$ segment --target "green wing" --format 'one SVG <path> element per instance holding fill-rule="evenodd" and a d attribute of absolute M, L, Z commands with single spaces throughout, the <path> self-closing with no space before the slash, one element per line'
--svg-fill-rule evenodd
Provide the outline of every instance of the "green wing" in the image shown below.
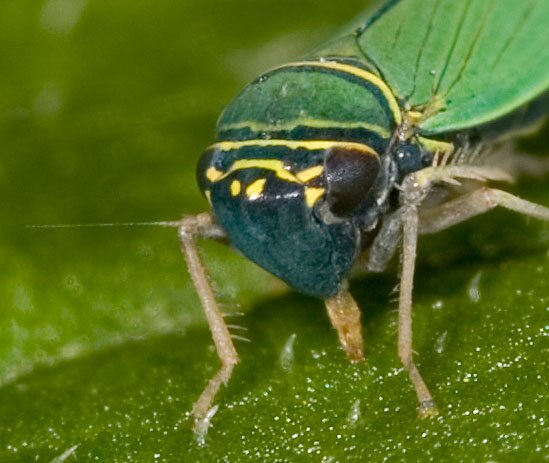
<path fill-rule="evenodd" d="M 549 89 L 549 0 L 391 0 L 367 22 L 357 38 L 358 45 L 369 60 L 374 63 L 398 97 L 416 107 L 440 102 L 441 109 L 420 124 L 420 128 L 428 135 L 467 128 L 491 121 L 509 112 Z"/>

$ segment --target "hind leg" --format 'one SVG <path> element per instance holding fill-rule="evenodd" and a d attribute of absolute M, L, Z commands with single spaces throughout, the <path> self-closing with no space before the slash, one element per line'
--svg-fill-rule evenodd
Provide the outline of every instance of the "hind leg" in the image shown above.
<path fill-rule="evenodd" d="M 473 192 L 450 201 L 438 206 L 420 212 L 420 218 L 419 233 L 424 234 L 434 233 L 443 230 L 468 219 L 486 212 L 498 206 L 505 208 L 524 215 L 545 221 L 549 221 L 549 208 L 536 204 L 513 195 L 504 191 L 487 187 L 481 187 Z"/>

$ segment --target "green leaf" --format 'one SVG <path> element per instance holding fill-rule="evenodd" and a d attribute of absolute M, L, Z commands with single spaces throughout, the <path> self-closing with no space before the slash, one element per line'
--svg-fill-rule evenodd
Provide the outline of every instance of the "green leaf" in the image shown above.
<path fill-rule="evenodd" d="M 188 0 L 182 2 L 30 0 L 5 4 L 0 19 L 0 53 L 7 64 L 0 75 L 0 147 L 4 155 L 0 171 L 0 257 L 4 265 L 0 278 L 0 462 L 127 461 L 167 462 L 208 461 L 512 461 L 544 458 L 546 394 L 546 313 L 549 302 L 549 227 L 500 210 L 444 233 L 421 240 L 415 296 L 415 348 L 419 365 L 443 412 L 430 422 L 417 420 L 415 394 L 396 356 L 396 314 L 391 292 L 397 281 L 395 268 L 381 276 L 357 276 L 351 288 L 364 312 L 367 362 L 352 366 L 345 359 L 321 303 L 286 290 L 280 283 L 220 244 L 205 244 L 203 250 L 225 311 L 245 313 L 229 320 L 249 331 L 233 331 L 252 340 L 236 343 L 242 360 L 217 402 L 220 406 L 204 447 L 198 446 L 191 432 L 190 407 L 218 366 L 210 335 L 185 269 L 174 230 L 139 228 L 25 229 L 24 224 L 118 222 L 172 219 L 207 207 L 194 183 L 194 162 L 211 140 L 218 112 L 244 82 L 275 63 L 300 55 L 362 8 L 362 0 L 338 5 L 327 1 L 280 2 Z M 527 198 L 547 205 L 547 185 L 540 180 L 526 182 L 517 192 Z M 526 148 L 536 152 L 548 145 L 545 135 Z"/>

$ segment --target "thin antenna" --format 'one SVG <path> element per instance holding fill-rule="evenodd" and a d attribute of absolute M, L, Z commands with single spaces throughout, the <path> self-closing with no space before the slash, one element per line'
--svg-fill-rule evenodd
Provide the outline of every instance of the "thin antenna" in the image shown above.
<path fill-rule="evenodd" d="M 92 223 L 70 224 L 53 224 L 31 225 L 26 225 L 25 228 L 46 228 L 50 229 L 57 228 L 96 228 L 119 227 L 142 226 L 149 226 L 170 227 L 177 228 L 181 226 L 181 221 L 155 221 L 151 222 L 135 222 L 113 223 Z"/>

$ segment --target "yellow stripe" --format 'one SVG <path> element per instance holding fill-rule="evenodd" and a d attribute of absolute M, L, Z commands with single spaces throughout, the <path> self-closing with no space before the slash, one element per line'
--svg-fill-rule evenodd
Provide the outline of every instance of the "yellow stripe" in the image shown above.
<path fill-rule="evenodd" d="M 222 180 L 235 171 L 253 168 L 259 168 L 273 171 L 278 178 L 293 183 L 301 184 L 305 183 L 307 179 L 300 178 L 299 175 L 308 170 L 316 169 L 323 166 L 314 167 L 301 172 L 295 175 L 288 170 L 288 166 L 282 161 L 274 159 L 242 159 L 234 162 L 228 171 L 216 178 L 216 181 Z M 317 174 L 320 175 L 321 172 Z"/>
<path fill-rule="evenodd" d="M 305 190 L 305 196 L 306 204 L 309 208 L 313 207 L 317 200 L 324 194 L 325 190 L 324 188 L 320 188 L 306 187 Z"/>
<path fill-rule="evenodd" d="M 210 205 L 211 206 L 212 206 L 211 197 L 211 192 L 209 190 L 205 190 L 204 193 L 205 196 L 207 200 Z"/>
<path fill-rule="evenodd" d="M 216 169 L 216 168 L 212 166 L 207 169 L 205 174 L 207 179 L 213 182 L 219 179 L 223 174 L 223 172 Z"/>
<path fill-rule="evenodd" d="M 290 170 L 290 166 L 278 159 L 240 159 L 233 162 L 230 168 L 226 172 L 222 172 L 212 167 L 208 168 L 206 172 L 206 177 L 212 182 L 216 182 L 225 178 L 235 171 L 253 168 L 260 168 L 273 171 L 278 178 L 294 183 L 302 184 L 322 174 L 323 170 L 323 166 L 315 166 L 303 170 L 294 175 Z M 225 141 L 214 144 L 208 149 L 218 149 L 222 151 L 228 151 L 250 146 L 270 147 L 271 146 L 281 146 L 293 149 L 324 150 L 336 147 L 357 150 L 367 155 L 378 157 L 377 152 L 367 145 L 353 142 L 347 142 L 316 140 L 310 141 L 293 141 L 285 140 L 271 139 L 269 140 Z"/>
<path fill-rule="evenodd" d="M 301 118 L 274 124 L 255 121 L 245 121 L 227 124 L 223 124 L 220 128 L 222 130 L 235 130 L 248 128 L 252 131 L 256 132 L 269 131 L 288 131 L 300 126 L 323 129 L 327 128 L 344 129 L 364 129 L 374 133 L 383 138 L 389 138 L 391 134 L 388 130 L 380 126 L 363 122 L 347 122 L 328 120 L 322 120 L 307 118 Z"/>
<path fill-rule="evenodd" d="M 258 198 L 262 195 L 266 180 L 265 178 L 262 178 L 255 181 L 248 186 L 245 191 L 246 195 L 250 200 L 254 200 Z"/>
<path fill-rule="evenodd" d="M 222 151 L 228 151 L 252 146 L 265 147 L 272 147 L 282 146 L 294 150 L 298 149 L 317 150 L 325 150 L 336 147 L 339 148 L 345 148 L 362 151 L 377 157 L 377 153 L 370 146 L 361 143 L 340 141 L 324 140 L 302 140 L 298 141 L 279 139 L 255 139 L 257 140 L 235 141 L 224 141 L 213 144 L 207 149 L 218 149 Z"/>
<path fill-rule="evenodd" d="M 418 136 L 418 140 L 422 146 L 426 148 L 429 151 L 433 153 L 437 152 L 442 153 L 447 153 L 445 152 L 453 153 L 455 148 L 453 144 L 451 143 Z"/>
<path fill-rule="evenodd" d="M 356 76 L 373 84 L 382 92 L 386 99 L 390 109 L 393 114 L 396 123 L 400 125 L 402 121 L 402 117 L 397 100 L 388 86 L 383 80 L 374 74 L 360 68 L 347 64 L 340 63 L 332 61 L 304 61 L 302 62 L 290 63 L 274 69 L 280 69 L 296 67 L 313 67 L 329 69 L 339 71 Z"/>
<path fill-rule="evenodd" d="M 278 178 L 294 183 L 302 183 L 297 177 L 287 170 L 287 166 L 280 160 L 268 159 L 242 159 L 234 162 L 228 171 L 221 176 L 216 181 L 222 180 L 233 172 L 238 170 L 242 170 L 252 168 L 260 168 L 273 171 Z"/>
<path fill-rule="evenodd" d="M 319 176 L 323 173 L 324 169 L 323 165 L 318 165 L 304 170 L 297 173 L 296 176 L 299 180 L 303 182 L 307 182 L 310 180 Z"/>

